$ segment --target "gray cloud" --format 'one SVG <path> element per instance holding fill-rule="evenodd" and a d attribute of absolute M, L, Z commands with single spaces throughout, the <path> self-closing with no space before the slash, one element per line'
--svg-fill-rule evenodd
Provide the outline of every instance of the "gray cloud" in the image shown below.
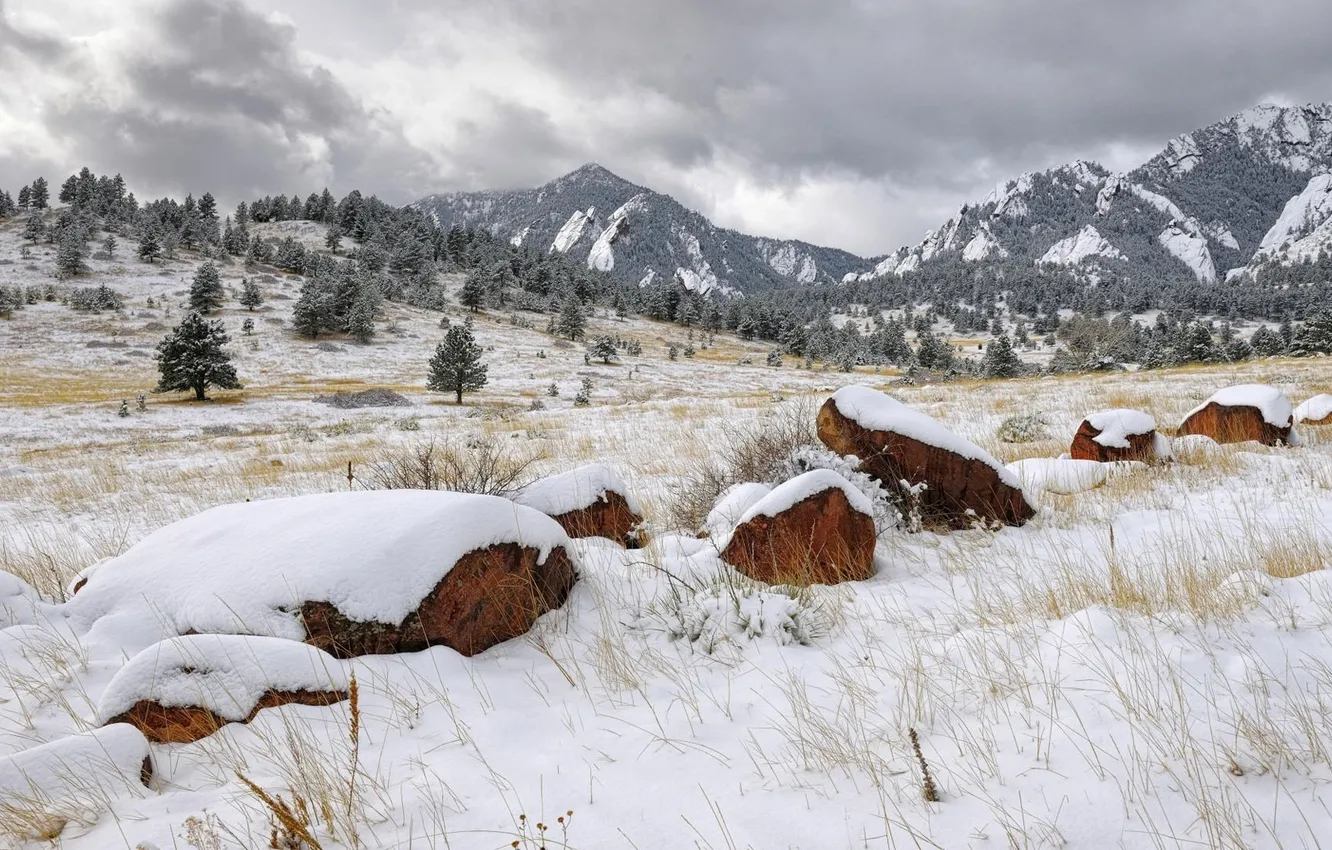
<path fill-rule="evenodd" d="M 1323 43 L 1332 26 L 1332 5 L 1323 0 L 1005 0 L 941 0 L 925 3 L 866 0 L 560 0 L 395 0 L 389 5 L 361 0 L 273 0 L 295 23 L 279 25 L 237 0 L 169 0 L 133 52 L 120 57 L 131 92 L 121 106 L 94 97 L 50 104 L 44 121 L 80 159 L 166 190 L 211 188 L 218 195 L 307 190 L 327 179 L 336 191 L 356 187 L 398 200 L 447 189 L 532 186 L 591 159 L 718 216 L 721 224 L 810 239 L 873 254 L 916 239 L 944 210 L 975 199 L 997 180 L 1078 157 L 1145 155 L 1173 137 L 1276 95 L 1296 102 L 1328 99 L 1332 90 L 1332 56 Z M 71 43 L 17 30 L 6 22 L 0 0 L 0 57 L 46 53 L 69 75 Z M 389 115 L 374 104 L 394 101 L 397 73 L 415 74 L 416 88 Z M 0 163 L 18 156 L 0 141 Z M 336 75 L 307 57 L 323 56 Z"/>

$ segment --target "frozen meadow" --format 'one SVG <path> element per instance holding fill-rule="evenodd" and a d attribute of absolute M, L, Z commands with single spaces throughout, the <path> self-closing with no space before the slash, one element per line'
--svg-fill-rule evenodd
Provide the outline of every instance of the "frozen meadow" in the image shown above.
<path fill-rule="evenodd" d="M 142 265 L 128 246 L 71 286 L 109 284 L 127 300 L 121 313 L 81 314 L 55 302 L 28 306 L 0 325 L 0 565 L 40 594 L 0 573 L 0 710 L 0 847 L 215 849 L 270 846 L 340 848 L 1017 848 L 1314 848 L 1332 846 L 1332 573 L 1332 440 L 1311 424 L 1293 449 L 1177 439 L 1172 462 L 1092 471 L 1056 464 L 1086 414 L 1102 410 L 1141 410 L 1166 432 L 1225 386 L 1271 384 L 1294 406 L 1332 390 L 1326 359 L 1272 360 L 1151 372 L 893 387 L 894 374 L 764 366 L 767 347 L 722 335 L 692 358 L 668 359 L 667 344 L 689 342 L 680 327 L 595 315 L 588 330 L 640 340 L 644 354 L 605 366 L 543 333 L 545 315 L 476 314 L 491 381 L 460 406 L 424 390 L 425 364 L 443 333 L 439 314 L 387 303 L 375 342 L 297 340 L 288 329 L 299 278 L 257 271 L 268 304 L 251 315 L 230 300 L 221 313 L 244 390 L 213 392 L 209 403 L 154 395 L 153 346 L 180 317 L 195 260 Z M 168 524 L 222 504 L 364 488 L 388 460 L 429 445 L 454 458 L 489 452 L 524 463 L 529 479 L 597 462 L 615 471 L 646 516 L 651 544 L 629 552 L 602 539 L 572 541 L 580 576 L 568 600 L 527 634 L 469 658 L 447 648 L 334 662 L 329 678 L 358 685 L 355 701 L 270 708 L 192 744 L 152 744 L 150 785 L 124 781 L 142 762 L 142 744 L 100 724 L 99 704 L 124 705 L 122 670 L 152 682 L 136 644 L 85 628 L 63 603 L 77 575 Z M 693 492 L 715 467 L 744 456 L 764 434 L 813 431 L 816 408 L 843 384 L 881 388 L 985 450 L 1021 480 L 1039 514 L 1024 527 L 942 533 L 881 529 L 872 580 L 805 589 L 768 587 L 721 563 L 717 539 L 697 537 L 714 500 Z M 0 285 L 53 282 L 47 245 L 22 258 L 13 225 L 0 227 Z M 409 406 L 344 409 L 314 399 L 371 387 L 400 392 Z M 1030 413 L 1043 418 L 1016 443 L 998 438 L 1005 420 Z M 767 493 L 761 488 L 725 507 L 741 516 Z M 303 835 L 282 827 L 281 805 L 309 828 Z M 228 292 L 239 291 L 240 267 L 222 269 Z M 572 403 L 584 379 L 592 381 L 590 406 Z M 237 697 L 219 673 L 217 704 Z M 356 562 L 329 565 L 354 577 Z"/>

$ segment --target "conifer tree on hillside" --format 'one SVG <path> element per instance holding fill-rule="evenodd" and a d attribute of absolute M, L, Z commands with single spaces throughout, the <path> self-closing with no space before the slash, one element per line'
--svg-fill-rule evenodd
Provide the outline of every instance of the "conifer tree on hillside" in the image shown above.
<path fill-rule="evenodd" d="M 334 254 L 338 253 L 340 249 L 343 236 L 343 232 L 340 226 L 336 222 L 330 224 L 327 229 L 325 235 L 325 247 Z"/>
<path fill-rule="evenodd" d="M 1178 360 L 1183 363 L 1200 363 L 1211 362 L 1217 359 L 1217 352 L 1213 340 L 1211 331 L 1208 326 L 1200 322 L 1194 322 L 1183 329 L 1179 343 L 1176 347 L 1176 352 Z"/>
<path fill-rule="evenodd" d="M 30 194 L 30 203 L 32 208 L 36 210 L 42 210 L 46 209 L 49 203 L 49 190 L 47 182 L 44 177 L 37 177 L 31 185 Z"/>
<path fill-rule="evenodd" d="M 581 304 L 576 295 L 570 293 L 563 303 L 556 324 L 556 328 L 559 334 L 571 340 L 577 340 L 585 334 L 586 321 Z"/>
<path fill-rule="evenodd" d="M 618 351 L 615 344 L 615 340 L 610 336 L 606 335 L 598 336 L 591 347 L 590 356 L 601 359 L 603 363 L 608 365 L 614 359 L 618 356 Z"/>
<path fill-rule="evenodd" d="M 365 286 L 347 314 L 346 323 L 346 332 L 353 338 L 362 343 L 368 343 L 373 337 L 375 333 L 375 322 L 378 312 L 380 301 L 378 290 L 371 286 Z"/>
<path fill-rule="evenodd" d="M 141 236 L 138 252 L 138 256 L 141 261 L 149 263 L 153 263 L 162 256 L 162 249 L 155 232 L 152 228 L 147 228 Z"/>
<path fill-rule="evenodd" d="M 429 390 L 440 392 L 454 392 L 457 403 L 461 405 L 464 393 L 481 389 L 487 382 L 487 366 L 481 362 L 482 348 L 476 343 L 470 328 L 464 325 L 453 325 L 448 330 L 444 341 L 438 345 L 435 353 L 430 362 L 426 385 Z"/>
<path fill-rule="evenodd" d="M 64 228 L 60 235 L 56 258 L 56 265 L 59 277 L 66 278 L 79 275 L 87 271 L 87 267 L 84 261 L 86 250 L 85 244 L 79 228 L 74 226 Z"/>
<path fill-rule="evenodd" d="M 480 307 L 484 305 L 485 293 L 484 285 L 478 274 L 469 274 L 466 279 L 459 294 L 459 302 L 473 312 L 478 311 Z"/>
<path fill-rule="evenodd" d="M 1322 310 L 1309 316 L 1301 327 L 1294 332 L 1288 353 L 1293 356 L 1304 357 L 1332 353 L 1332 310 Z"/>
<path fill-rule="evenodd" d="M 236 389 L 241 387 L 237 374 L 224 347 L 229 340 L 220 320 L 210 321 L 195 313 L 191 313 L 158 344 L 156 357 L 161 378 L 154 393 L 194 391 L 196 400 L 206 400 L 206 390 L 212 386 L 224 389 Z"/>
<path fill-rule="evenodd" d="M 1279 333 L 1265 326 L 1260 326 L 1251 337 L 1250 344 L 1256 356 L 1275 356 L 1283 353 L 1286 348 L 1286 344 Z"/>
<path fill-rule="evenodd" d="M 250 278 L 247 277 L 242 279 L 242 291 L 239 300 L 240 304 L 252 312 L 264 303 L 263 295 L 256 282 Z"/>
<path fill-rule="evenodd" d="M 25 185 L 18 191 L 17 200 L 18 206 L 21 211 L 26 212 L 30 209 L 31 201 L 31 191 L 30 187 Z"/>
<path fill-rule="evenodd" d="M 298 299 L 293 308 L 292 323 L 297 335 L 311 339 L 317 338 L 321 330 L 325 328 L 329 311 L 328 300 L 320 284 L 313 279 L 307 279 L 302 285 Z"/>
<path fill-rule="evenodd" d="M 982 359 L 982 374 L 988 378 L 1009 378 L 1016 377 L 1024 371 L 1020 360 L 1015 352 L 1009 339 L 1006 334 L 997 337 L 991 341 Z"/>
<path fill-rule="evenodd" d="M 921 366 L 928 369 L 943 370 L 950 368 L 953 364 L 954 354 L 951 346 L 941 340 L 932 332 L 927 331 L 919 336 L 918 349 L 916 354 L 918 362 Z"/>
<path fill-rule="evenodd" d="M 205 315 L 222 306 L 225 296 L 217 267 L 211 260 L 203 264 L 196 272 L 189 294 L 189 309 Z"/>
<path fill-rule="evenodd" d="M 29 215 L 26 221 L 23 237 L 29 241 L 34 245 L 42 238 L 46 231 L 44 223 L 39 213 L 34 213 Z"/>
<path fill-rule="evenodd" d="M 103 251 L 109 256 L 113 258 L 118 247 L 118 242 L 114 234 L 108 233 L 102 244 Z"/>

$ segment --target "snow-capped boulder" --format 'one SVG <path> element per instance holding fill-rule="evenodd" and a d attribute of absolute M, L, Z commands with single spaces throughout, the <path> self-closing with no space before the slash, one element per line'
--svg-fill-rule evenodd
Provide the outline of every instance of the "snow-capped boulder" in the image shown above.
<path fill-rule="evenodd" d="M 523 489 L 512 499 L 517 503 L 534 509 L 553 518 L 571 538 L 600 537 L 608 538 L 630 548 L 639 548 L 642 544 L 639 529 L 643 522 L 643 511 L 618 474 L 602 464 L 591 464 L 536 481 Z"/>
<path fill-rule="evenodd" d="M 102 564 L 91 582 L 64 606 L 71 617 L 90 623 L 90 640 L 111 640 L 131 654 L 163 639 L 188 634 L 249 634 L 303 641 L 339 657 L 415 651 L 442 644 L 469 656 L 526 632 L 540 615 L 562 604 L 576 579 L 567 536 L 558 523 L 540 512 L 498 497 L 429 491 L 380 491 L 322 494 L 220 506 L 158 530 L 121 555 Z"/>
<path fill-rule="evenodd" d="M 821 469 L 809 471 L 777 487 L 745 511 L 722 551 L 722 559 L 750 577 L 773 584 L 810 585 L 869 579 L 872 574 L 876 537 L 873 507 L 866 496 L 834 471 Z"/>
<path fill-rule="evenodd" d="M 917 495 L 923 520 L 931 524 L 966 529 L 978 520 L 1013 525 L 1023 525 L 1036 511 L 1026 499 L 1017 476 L 980 447 L 955 434 L 933 418 L 869 387 L 852 385 L 838 390 L 821 408 L 818 415 L 818 436 L 834 453 L 858 456 L 864 470 L 887 486 L 896 487 L 903 480 L 913 487 L 924 487 Z"/>
<path fill-rule="evenodd" d="M 1188 413 L 1178 431 L 1179 435 L 1204 435 L 1219 443 L 1257 441 L 1267 445 L 1291 444 L 1293 440 L 1293 412 L 1290 402 L 1279 389 L 1267 385 L 1239 385 L 1226 388 L 1213 395 L 1208 401 Z"/>
<path fill-rule="evenodd" d="M 706 518 L 703 529 L 704 535 L 715 539 L 730 533 L 749 509 L 771 492 L 773 488 L 769 485 L 751 482 L 733 485 L 723 492 Z"/>
<path fill-rule="evenodd" d="M 188 743 L 209 736 L 230 722 L 248 723 L 263 709 L 289 704 L 328 706 L 348 698 L 349 682 L 342 662 L 314 647 L 281 638 L 232 635 L 188 635 L 157 643 L 136 655 L 113 678 L 102 695 L 97 712 L 106 724 L 131 724 L 154 743 Z"/>
<path fill-rule="evenodd" d="M 1073 459 L 1103 462 L 1126 461 L 1150 462 L 1167 459 L 1170 455 L 1169 439 L 1157 433 L 1155 419 L 1149 414 L 1135 410 L 1115 409 L 1091 413 L 1081 424 L 1073 439 L 1070 454 Z"/>
<path fill-rule="evenodd" d="M 1008 468 L 1020 478 L 1025 489 L 1032 491 L 1041 491 L 1063 495 L 1071 495 L 1087 491 L 1103 485 L 1117 472 L 1142 468 L 1142 464 L 1130 461 L 1119 461 L 1106 463 L 1090 460 L 1059 458 L 1031 458 L 1009 464 Z"/>
<path fill-rule="evenodd" d="M 89 732 L 63 738 L 0 758 L 0 806 L 13 813 L 23 812 L 22 818 L 4 818 L 8 824 L 21 827 L 22 837 L 48 839 L 59 834 L 67 823 L 91 824 L 97 820 L 105 803 L 120 799 L 143 796 L 154 774 L 148 739 L 134 727 L 126 724 L 115 724 Z"/>
<path fill-rule="evenodd" d="M 1314 425 L 1332 425 L 1332 395 L 1326 394 L 1319 394 L 1298 405 L 1293 412 L 1293 422 Z"/>

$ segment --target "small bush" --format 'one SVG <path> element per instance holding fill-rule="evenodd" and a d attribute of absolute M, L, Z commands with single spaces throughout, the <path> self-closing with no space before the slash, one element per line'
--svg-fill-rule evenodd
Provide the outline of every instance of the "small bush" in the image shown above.
<path fill-rule="evenodd" d="M 1042 414 L 1022 414 L 1009 417 L 1000 424 L 996 435 L 1001 442 L 1017 444 L 1042 441 L 1050 438 L 1048 421 Z"/>
<path fill-rule="evenodd" d="M 436 490 L 502 496 L 510 496 L 531 481 L 530 468 L 542 457 L 538 454 L 517 454 L 512 443 L 491 438 L 482 438 L 458 444 L 440 444 L 433 439 L 415 446 L 391 451 L 370 464 L 359 480 L 363 488 L 373 490 L 409 489 Z"/>

